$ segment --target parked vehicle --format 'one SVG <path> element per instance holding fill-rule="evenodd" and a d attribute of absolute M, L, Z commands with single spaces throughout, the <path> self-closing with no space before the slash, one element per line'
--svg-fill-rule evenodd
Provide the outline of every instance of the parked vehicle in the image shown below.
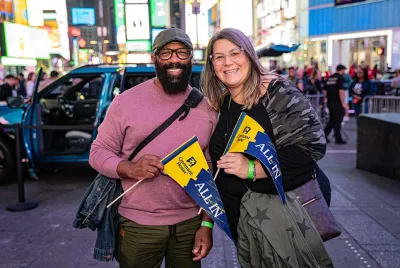
<path fill-rule="evenodd" d="M 0 115 L 4 118 L 3 122 L 11 124 L 19 123 L 23 126 L 22 134 L 23 154 L 28 160 L 29 171 L 32 178 L 37 178 L 35 170 L 41 167 L 57 167 L 67 164 L 87 164 L 89 156 L 90 147 L 97 134 L 97 128 L 103 120 L 107 110 L 114 97 L 125 89 L 129 89 L 138 84 L 155 77 L 155 70 L 153 64 L 138 64 L 121 67 L 117 65 L 89 65 L 76 68 L 39 91 L 42 72 L 41 68 L 38 72 L 34 95 L 28 104 L 18 97 L 12 97 L 7 100 L 8 105 L 7 109 L 0 110 Z M 0 184 L 10 179 L 16 162 L 13 154 L 15 141 L 12 128 L 0 131 Z M 202 65 L 194 65 L 191 80 L 191 85 L 199 88 L 199 82 L 202 69 Z"/>

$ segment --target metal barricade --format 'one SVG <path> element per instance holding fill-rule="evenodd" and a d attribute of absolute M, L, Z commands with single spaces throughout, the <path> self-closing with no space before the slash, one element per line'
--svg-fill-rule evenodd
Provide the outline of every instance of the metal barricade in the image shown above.
<path fill-rule="evenodd" d="M 362 105 L 362 113 L 400 113 L 400 97 L 398 96 L 365 96 Z"/>

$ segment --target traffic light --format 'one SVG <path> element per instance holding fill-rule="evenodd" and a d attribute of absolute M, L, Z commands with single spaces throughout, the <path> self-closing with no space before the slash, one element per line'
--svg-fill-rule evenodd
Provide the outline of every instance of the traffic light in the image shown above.
<path fill-rule="evenodd" d="M 380 47 L 377 47 L 376 50 L 377 55 L 380 56 L 384 55 L 384 48 Z"/>

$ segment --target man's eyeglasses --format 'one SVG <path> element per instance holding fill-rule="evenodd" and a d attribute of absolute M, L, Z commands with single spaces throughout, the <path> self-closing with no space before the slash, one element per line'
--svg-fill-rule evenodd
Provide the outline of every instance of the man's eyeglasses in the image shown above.
<path fill-rule="evenodd" d="M 160 49 L 156 51 L 156 53 L 162 61 L 163 60 L 168 60 L 172 57 L 173 53 L 176 53 L 177 57 L 182 60 L 185 60 L 190 58 L 192 54 L 192 50 L 187 48 L 180 48 L 178 49 Z"/>
<path fill-rule="evenodd" d="M 240 61 L 242 58 L 244 54 L 244 49 L 242 48 L 235 48 L 228 52 L 228 54 L 220 53 L 215 53 L 211 55 L 210 54 L 210 59 L 213 63 L 213 64 L 217 66 L 222 65 L 224 64 L 226 57 L 229 57 L 231 61 L 236 62 Z"/>

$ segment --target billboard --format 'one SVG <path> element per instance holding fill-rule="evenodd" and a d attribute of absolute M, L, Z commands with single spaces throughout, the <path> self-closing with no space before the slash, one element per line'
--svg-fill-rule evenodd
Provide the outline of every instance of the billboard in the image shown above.
<path fill-rule="evenodd" d="M 47 31 L 43 29 L 16 24 L 9 23 L 3 22 L 4 31 L 6 52 L 7 57 L 21 58 L 42 59 L 49 59 L 50 43 L 49 37 Z"/>
<path fill-rule="evenodd" d="M 114 0 L 114 5 L 115 15 L 114 13 L 115 20 L 116 34 L 117 44 L 125 44 L 126 42 L 125 17 L 125 5 L 124 0 Z"/>
<path fill-rule="evenodd" d="M 53 11 L 53 12 L 44 13 L 44 26 L 41 28 L 45 29 L 48 33 L 50 42 L 50 53 L 53 54 L 61 54 L 61 43 L 59 26 L 57 14 Z"/>
<path fill-rule="evenodd" d="M 72 19 L 72 24 L 75 25 L 95 25 L 96 21 L 95 16 L 95 12 L 94 8 L 73 8 L 71 9 Z"/>
<path fill-rule="evenodd" d="M 167 5 L 166 0 L 154 0 L 150 2 L 151 12 L 151 23 L 152 27 L 166 27 L 167 19 Z"/>
<path fill-rule="evenodd" d="M 27 4 L 25 0 L 14 0 L 15 16 L 15 23 L 25 25 L 29 25 L 27 15 Z"/>
<path fill-rule="evenodd" d="M 8 0 L 0 0 L 0 11 L 1 15 L 6 16 L 4 17 L 14 18 L 13 2 Z"/>
<path fill-rule="evenodd" d="M 339 5 L 351 4 L 361 2 L 367 1 L 365 0 L 335 0 L 335 4 L 336 6 Z"/>
<path fill-rule="evenodd" d="M 126 34 L 127 40 L 141 40 L 150 39 L 150 33 L 149 12 L 149 8 L 148 4 L 125 4 L 125 12 L 128 16 L 125 16 L 126 20 Z"/>
<path fill-rule="evenodd" d="M 25 0 L 29 11 L 28 15 L 33 13 L 35 18 L 33 22 L 39 24 L 39 20 L 41 20 L 40 26 L 44 26 L 44 17 L 49 15 L 45 13 L 55 13 L 57 17 L 57 21 L 60 39 L 60 43 L 61 47 L 59 53 L 64 59 L 70 60 L 69 38 L 68 33 L 68 22 L 67 13 L 66 0 Z M 35 7 L 34 9 L 30 9 L 31 5 Z M 29 20 L 29 24 L 31 25 L 33 21 Z M 21 3 L 21 9 L 23 6 Z"/>
<path fill-rule="evenodd" d="M 166 29 L 161 29 L 153 28 L 152 31 L 152 45 L 154 42 L 154 40 L 157 35 L 162 31 Z"/>

